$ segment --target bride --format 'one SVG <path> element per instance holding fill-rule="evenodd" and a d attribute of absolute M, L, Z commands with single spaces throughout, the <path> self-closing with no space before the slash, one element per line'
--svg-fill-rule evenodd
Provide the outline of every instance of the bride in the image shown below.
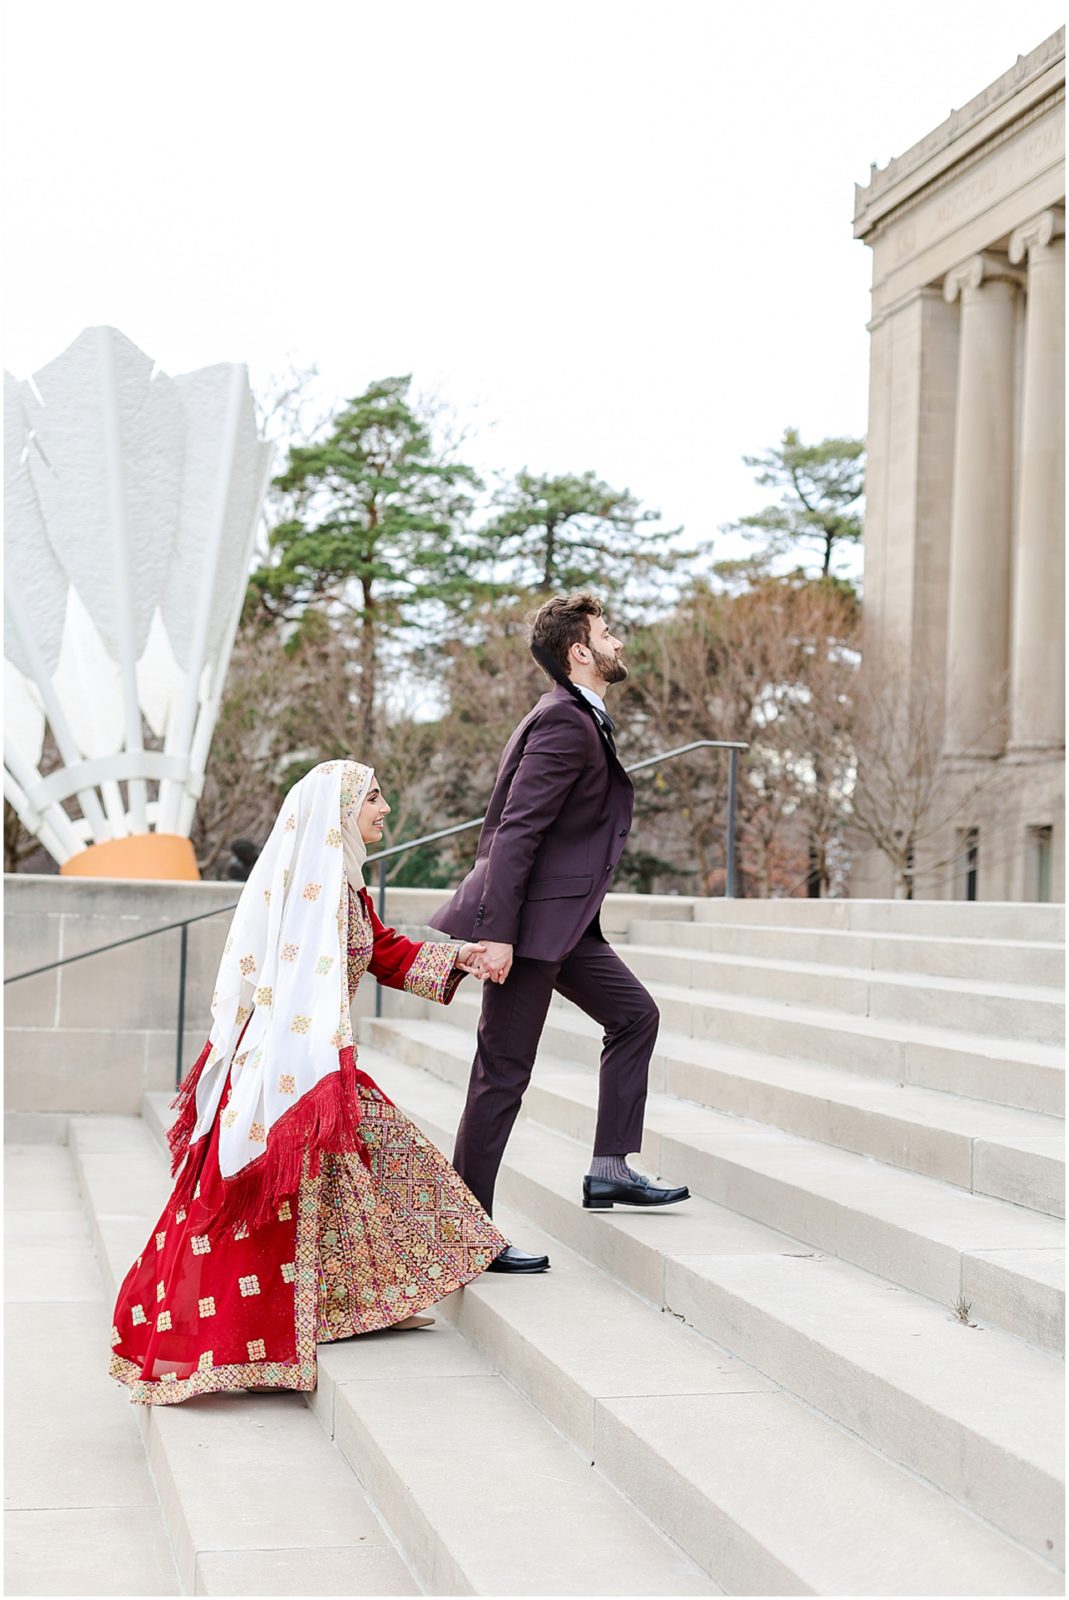
<path fill-rule="evenodd" d="M 349 1006 L 366 971 L 385 985 L 448 1004 L 465 973 L 477 974 L 482 945 L 408 940 L 380 923 L 362 878 L 368 843 L 380 840 L 388 807 L 371 769 L 348 760 L 319 764 L 290 790 L 235 910 L 217 977 L 209 1041 L 178 1092 L 176 1120 L 169 1135 L 176 1181 L 166 1208 L 120 1289 L 114 1317 L 110 1371 L 143 1404 L 170 1404 L 213 1391 L 248 1388 L 311 1390 L 316 1383 L 316 1344 L 379 1329 L 425 1325 L 419 1312 L 481 1274 L 508 1244 L 449 1163 L 357 1065 Z"/>

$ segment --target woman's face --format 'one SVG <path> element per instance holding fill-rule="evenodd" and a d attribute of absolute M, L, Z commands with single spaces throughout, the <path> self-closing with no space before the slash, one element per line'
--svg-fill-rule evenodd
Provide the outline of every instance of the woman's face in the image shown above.
<path fill-rule="evenodd" d="M 384 819 L 391 809 L 384 797 L 378 784 L 377 779 L 373 777 L 371 786 L 363 802 L 357 819 L 360 834 L 365 843 L 371 845 L 382 840 L 384 832 Z"/>

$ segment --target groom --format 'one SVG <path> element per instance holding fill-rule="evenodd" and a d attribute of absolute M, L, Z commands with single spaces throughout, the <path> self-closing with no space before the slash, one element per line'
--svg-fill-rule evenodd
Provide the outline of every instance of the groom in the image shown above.
<path fill-rule="evenodd" d="M 582 1188 L 584 1207 L 610 1210 L 614 1203 L 658 1207 L 688 1198 L 687 1187 L 657 1188 L 627 1165 L 626 1154 L 640 1149 L 649 1064 L 659 1023 L 655 1002 L 602 936 L 598 914 L 631 827 L 634 789 L 617 755 L 604 692 L 627 677 L 621 642 L 611 634 L 599 599 L 581 593 L 546 601 L 531 620 L 531 651 L 553 683 L 511 736 L 501 759 L 472 871 L 429 923 L 454 937 L 485 942 L 483 999 L 478 1042 L 453 1160 L 456 1168 L 488 1213 L 503 1152 L 522 1100 L 554 990 L 572 1001 L 604 1028 L 594 1155 Z M 538 1272 L 549 1268 L 548 1256 L 525 1254 L 511 1246 L 491 1264 L 491 1271 Z"/>

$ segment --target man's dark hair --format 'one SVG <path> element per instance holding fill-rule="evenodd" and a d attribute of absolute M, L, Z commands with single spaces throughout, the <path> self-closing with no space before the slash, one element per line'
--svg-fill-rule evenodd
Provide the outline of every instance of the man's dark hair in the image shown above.
<path fill-rule="evenodd" d="M 540 646 L 559 666 L 563 673 L 570 676 L 569 650 L 574 643 L 590 645 L 590 618 L 603 615 L 604 608 L 601 601 L 587 591 L 565 596 L 556 596 L 546 602 L 529 616 L 528 625 L 531 647 Z"/>

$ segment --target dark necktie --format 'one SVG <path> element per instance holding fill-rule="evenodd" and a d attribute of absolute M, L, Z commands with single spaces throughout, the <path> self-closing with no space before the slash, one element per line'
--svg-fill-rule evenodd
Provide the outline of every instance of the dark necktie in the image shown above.
<path fill-rule="evenodd" d="M 607 711 L 594 707 L 607 743 L 611 751 L 616 755 L 616 747 L 613 735 L 615 723 Z"/>

